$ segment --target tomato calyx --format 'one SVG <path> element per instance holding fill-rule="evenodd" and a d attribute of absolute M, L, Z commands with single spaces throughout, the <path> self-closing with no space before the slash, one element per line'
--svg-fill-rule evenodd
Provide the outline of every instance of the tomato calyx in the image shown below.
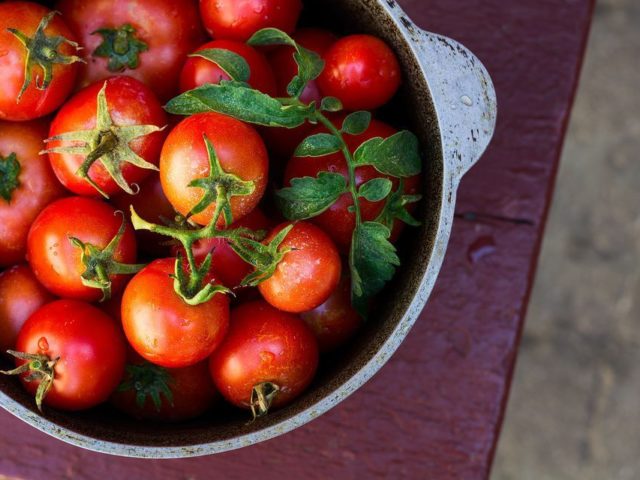
<path fill-rule="evenodd" d="M 133 391 L 135 395 L 136 404 L 138 408 L 144 408 L 147 399 L 150 398 L 156 410 L 160 413 L 162 405 L 162 396 L 173 407 L 173 393 L 170 387 L 174 382 L 172 377 L 165 368 L 147 362 L 140 364 L 130 364 L 126 366 L 125 375 L 123 380 L 117 388 L 116 392 L 122 392 Z"/>
<path fill-rule="evenodd" d="M 272 403 L 280 391 L 280 387 L 276 384 L 271 382 L 264 382 L 254 386 L 252 389 L 249 406 L 253 417 L 252 422 L 259 418 L 264 416 L 268 413 Z"/>
<path fill-rule="evenodd" d="M 123 220 L 117 233 L 104 249 L 102 249 L 90 243 L 83 242 L 77 238 L 69 236 L 69 240 L 73 245 L 81 250 L 81 261 L 85 267 L 85 271 L 81 275 L 82 284 L 90 288 L 100 289 L 102 293 L 101 303 L 111 298 L 111 290 L 112 282 L 110 278 L 113 275 L 131 275 L 137 273 L 146 265 L 142 264 L 125 264 L 115 261 L 113 257 L 126 229 L 126 221 L 123 215 Z"/>
<path fill-rule="evenodd" d="M 19 176 L 21 171 L 21 167 L 16 154 L 13 152 L 6 157 L 0 154 L 0 196 L 6 201 L 10 203 L 13 191 L 20 186 Z"/>
<path fill-rule="evenodd" d="M 7 350 L 7 353 L 18 359 L 27 362 L 12 370 L 6 371 L 0 371 L 0 373 L 8 375 L 20 375 L 27 373 L 23 380 L 27 382 L 38 381 L 40 382 L 37 389 L 35 398 L 37 407 L 42 413 L 42 402 L 52 387 L 55 376 L 55 364 L 59 361 L 59 357 L 52 359 L 48 356 L 43 354 L 32 354 L 10 350 Z"/>
<path fill-rule="evenodd" d="M 110 175 L 120 188 L 130 194 L 136 193 L 127 182 L 122 173 L 122 168 L 125 163 L 129 163 L 143 169 L 158 170 L 157 166 L 148 162 L 134 152 L 129 144 L 134 140 L 165 129 L 155 125 L 131 125 L 121 126 L 115 125 L 108 108 L 106 94 L 107 83 L 106 81 L 97 96 L 96 128 L 89 130 L 84 130 L 64 133 L 46 139 L 44 143 L 59 142 L 67 142 L 71 144 L 46 149 L 41 153 L 64 153 L 80 155 L 85 155 L 85 160 L 75 174 L 88 182 L 105 198 L 110 198 L 89 175 L 90 168 L 96 161 L 100 161 Z"/>
<path fill-rule="evenodd" d="M 136 69 L 140 63 L 139 54 L 149 50 L 148 45 L 136 36 L 136 30 L 132 25 L 127 23 L 117 28 L 101 28 L 91 33 L 102 35 L 103 41 L 94 51 L 93 55 L 99 57 L 108 58 L 107 69 L 112 72 L 121 72 L 127 69 Z"/>
<path fill-rule="evenodd" d="M 11 28 L 7 30 L 14 35 L 24 46 L 27 51 L 25 62 L 24 81 L 16 100 L 18 102 L 31 83 L 33 67 L 40 67 L 43 73 L 43 75 L 39 84 L 36 76 L 35 85 L 38 90 L 46 90 L 53 79 L 53 64 L 60 64 L 68 65 L 77 62 L 87 63 L 82 59 L 74 55 L 64 55 L 60 53 L 58 49 L 62 44 L 66 44 L 70 45 L 78 51 L 82 48 L 78 44 L 62 36 L 47 36 L 44 32 L 51 20 L 58 12 L 52 11 L 42 18 L 33 36 L 29 37 L 17 29 Z"/>

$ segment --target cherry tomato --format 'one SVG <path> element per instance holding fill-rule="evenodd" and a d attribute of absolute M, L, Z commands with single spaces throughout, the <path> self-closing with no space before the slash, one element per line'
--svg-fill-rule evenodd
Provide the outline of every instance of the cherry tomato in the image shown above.
<path fill-rule="evenodd" d="M 70 42 L 74 42 L 75 38 L 60 15 L 55 15 L 46 7 L 30 2 L 15 1 L 17 2 L 1 2 L 0 7 L 0 43 L 2 50 L 0 57 L 0 119 L 19 121 L 34 119 L 49 114 L 59 107 L 74 88 L 79 63 L 48 63 L 47 67 L 51 69 L 51 81 L 45 89 L 45 70 L 34 61 L 30 68 L 30 75 L 25 82 L 25 66 L 28 57 L 35 60 L 34 53 L 42 57 L 47 49 L 54 49 L 62 56 L 71 57 L 76 54 L 76 49 Z M 37 38 L 31 53 L 17 35 L 23 35 L 31 39 Z M 49 18 L 48 25 L 37 35 L 35 34 L 42 21 Z M 57 36 L 61 36 L 68 40 L 57 46 L 55 45 Z M 23 85 L 28 85 L 22 94 Z"/>
<path fill-rule="evenodd" d="M 244 43 L 231 40 L 215 40 L 205 44 L 195 51 L 198 52 L 207 49 L 221 49 L 230 51 L 239 55 L 245 59 L 250 69 L 249 85 L 258 90 L 271 96 L 276 96 L 276 83 L 274 75 L 266 58 L 254 48 Z M 180 75 L 180 91 L 184 92 L 208 83 L 217 84 L 222 80 L 231 80 L 230 76 L 215 63 L 202 57 L 188 57 Z"/>
<path fill-rule="evenodd" d="M 171 422 L 182 421 L 198 417 L 212 407 L 218 396 L 209 373 L 208 362 L 204 361 L 188 367 L 169 369 L 148 363 L 133 352 L 129 352 L 125 376 L 118 390 L 111 396 L 111 403 L 120 410 L 137 419 Z"/>
<path fill-rule="evenodd" d="M 229 319 L 229 296 L 219 293 L 207 302 L 196 306 L 189 305 L 175 293 L 173 278 L 175 259 L 157 259 L 149 264 L 132 279 L 125 290 L 122 301 L 122 320 L 125 333 L 132 347 L 145 359 L 155 364 L 170 368 L 184 367 L 196 364 L 206 358 L 216 349 L 223 339 L 227 331 Z"/>
<path fill-rule="evenodd" d="M 230 117 L 214 113 L 204 113 L 191 116 L 181 122 L 171 131 L 162 149 L 160 164 L 160 176 L 164 192 L 176 211 L 185 216 L 199 203 L 204 194 L 202 189 L 188 186 L 192 181 L 209 175 L 209 160 L 203 135 L 210 141 L 214 148 L 222 169 L 244 181 L 254 182 L 254 192 L 244 196 L 235 196 L 231 198 L 231 209 L 234 222 L 240 219 L 256 207 L 264 193 L 267 184 L 269 160 L 264 143 L 254 128 Z M 205 226 L 212 220 L 215 209 L 215 201 L 203 211 L 190 217 L 194 221 Z M 218 224 L 223 225 L 223 217 Z"/>
<path fill-rule="evenodd" d="M 16 344 L 16 351 L 40 356 L 45 371 L 49 362 L 55 362 L 50 373 L 53 378 L 52 387 L 44 399 L 44 404 L 63 410 L 81 410 L 90 408 L 106 401 L 117 386 L 124 373 L 125 359 L 125 341 L 115 322 L 100 310 L 86 303 L 73 300 L 58 300 L 44 306 L 38 310 L 27 320 L 19 334 Z M 20 376 L 25 388 L 31 393 L 35 393 L 42 380 L 26 382 L 26 373 Z M 25 360 L 16 360 L 17 367 L 24 364 Z"/>
<path fill-rule="evenodd" d="M 45 304 L 55 299 L 37 280 L 28 265 L 17 265 L 0 273 L 0 351 L 4 352 L 8 349 L 14 348 L 16 339 L 21 328 L 27 319 L 38 309 Z"/>
<path fill-rule="evenodd" d="M 341 270 L 341 260 L 337 249 L 330 237 L 319 228 L 308 222 L 297 222 L 281 244 L 279 250 L 291 249 L 278 265 L 274 274 L 258 286 L 260 292 L 266 301 L 280 310 L 297 313 L 310 310 L 324 303 L 333 292 L 339 283 Z M 265 239 L 265 243 L 269 242 L 283 229 L 290 224 L 285 223 L 275 228 Z"/>
<path fill-rule="evenodd" d="M 244 304 L 232 311 L 229 333 L 222 344 L 210 359 L 210 372 L 216 387 L 227 400 L 238 407 L 247 408 L 251 406 L 252 389 L 256 388 L 261 389 L 268 383 L 271 391 L 277 388 L 271 407 L 280 407 L 289 403 L 297 397 L 307 388 L 314 376 L 318 365 L 318 349 L 316 340 L 306 324 L 296 315 L 277 310 L 263 301 L 257 301 Z"/>
<path fill-rule="evenodd" d="M 289 33 L 293 33 L 302 8 L 302 2 L 298 0 L 200 0 L 200 10 L 202 19 L 206 29 L 212 38 L 246 41 L 256 32 L 261 29 L 270 27 L 279 29 Z"/>
<path fill-rule="evenodd" d="M 130 133 L 125 127 L 141 125 L 149 125 L 161 128 L 167 124 L 167 118 L 158 100 L 152 91 L 142 83 L 130 77 L 120 76 L 93 84 L 79 92 L 64 105 L 51 124 L 50 137 L 100 128 L 97 122 L 98 106 L 98 97 L 104 86 L 108 113 L 115 127 L 123 127 L 120 133 L 114 134 L 119 144 L 110 150 L 118 153 L 116 163 L 125 162 L 121 166 L 122 175 L 127 184 L 141 182 L 151 174 L 152 170 L 148 168 L 141 168 L 131 163 L 136 155 L 153 166 L 157 165 L 165 134 L 159 131 L 140 136 L 127 143 L 128 147 L 121 147 L 121 139 Z M 87 156 L 71 153 L 60 153 L 50 152 L 49 156 L 54 172 L 63 185 L 76 194 L 91 196 L 101 196 L 100 192 L 84 178 L 77 173 Z M 107 158 L 106 154 L 90 166 L 88 175 L 106 194 L 111 195 L 123 191 L 104 165 Z M 66 148 L 77 146 L 79 141 L 56 141 L 48 142 L 47 149 Z M 88 152 L 97 147 L 97 143 L 89 147 Z M 106 138 L 99 132 L 98 140 Z"/>
<path fill-rule="evenodd" d="M 82 283 L 81 274 L 87 269 L 81 260 L 82 249 L 72 244 L 69 237 L 74 237 L 85 243 L 103 249 L 115 238 L 122 224 L 122 215 L 118 215 L 113 207 L 100 201 L 83 197 L 70 197 L 53 202 L 37 217 L 30 230 L 27 243 L 28 251 L 28 259 L 36 277 L 48 290 L 61 297 L 90 301 L 98 300 L 103 296 L 100 289 L 86 286 Z M 127 223 L 124 232 L 118 243 L 113 256 L 114 261 L 126 264 L 134 264 L 136 260 L 136 243 L 133 228 Z M 128 277 L 123 275 L 110 275 L 112 293 L 116 294 L 124 285 Z"/>
<path fill-rule="evenodd" d="M 401 72 L 399 63 L 395 53 L 381 40 L 371 35 L 350 35 L 340 39 L 325 53 L 324 58 L 326 64 L 324 70 L 318 79 L 318 84 L 324 95 L 336 97 L 341 100 L 346 110 L 373 110 L 387 103 L 396 94 L 401 82 Z"/>
<path fill-rule="evenodd" d="M 47 126 L 43 122 L 13 123 L 0 121 L 0 184 L 0 267 L 5 267 L 24 261 L 26 252 L 27 235 L 30 227 L 36 217 L 47 204 L 64 194 L 64 190 L 55 177 L 46 156 L 39 155 L 44 145 L 43 141 L 46 136 Z"/>
<path fill-rule="evenodd" d="M 326 302 L 314 309 L 300 314 L 301 317 L 313 332 L 318 342 L 321 353 L 331 351 L 347 342 L 354 334 L 362 323 L 362 318 L 351 305 L 351 291 L 350 280 L 348 276 L 343 276 L 339 285 Z"/>
<path fill-rule="evenodd" d="M 84 87 L 118 73 L 123 73 L 144 83 L 154 91 L 163 102 L 177 93 L 179 71 L 188 54 L 202 42 L 205 36 L 199 19 L 198 8 L 195 0 L 134 0 L 91 0 L 59 0 L 57 8 L 68 22 L 72 30 L 76 32 L 84 49 L 83 54 L 87 64 L 82 66 L 80 73 L 80 85 Z"/>
<path fill-rule="evenodd" d="M 319 226 L 331 237 L 342 253 L 348 253 L 355 224 L 355 214 L 348 210 L 353 204 L 351 193 L 345 193 L 328 210 L 309 220 Z M 342 153 L 310 158 L 292 157 L 285 171 L 285 185 L 290 185 L 290 179 L 307 176 L 316 177 L 320 171 L 327 171 L 339 173 L 348 179 L 348 170 L 346 162 Z M 359 135 L 345 135 L 345 140 L 352 154 L 363 143 L 370 138 L 379 137 L 386 138 L 396 133 L 395 129 L 380 121 L 373 119 L 367 131 Z M 371 166 L 356 167 L 356 185 L 359 186 L 375 178 L 389 178 L 393 183 L 394 192 L 398 187 L 398 179 L 388 177 L 378 172 Z M 363 221 L 372 221 L 376 219 L 384 207 L 386 201 L 372 202 L 360 198 L 361 213 Z M 406 194 L 413 194 L 418 191 L 420 179 L 418 175 L 404 180 L 404 190 Z M 403 226 L 401 222 L 395 221 L 391 239 L 396 240 Z M 315 130 L 313 134 L 327 131 L 322 127 Z"/>

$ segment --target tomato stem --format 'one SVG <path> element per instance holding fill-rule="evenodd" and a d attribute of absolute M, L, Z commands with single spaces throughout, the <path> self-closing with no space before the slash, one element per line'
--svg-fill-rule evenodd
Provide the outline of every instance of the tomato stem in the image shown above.
<path fill-rule="evenodd" d="M 38 410 L 42 413 L 42 404 L 45 398 L 53 386 L 55 375 L 55 366 L 59 360 L 59 357 L 52 359 L 48 356 L 43 354 L 32 354 L 10 350 L 6 352 L 19 360 L 23 360 L 26 362 L 12 370 L 6 371 L 0 371 L 1 374 L 10 375 L 21 375 L 24 381 L 29 382 L 36 381 L 40 382 L 37 388 L 35 399 Z"/>
<path fill-rule="evenodd" d="M 264 382 L 254 386 L 252 390 L 249 406 L 251 410 L 253 418 L 252 417 L 252 422 L 261 417 L 265 416 L 269 411 L 273 402 L 281 389 L 278 385 L 272 382 Z"/>

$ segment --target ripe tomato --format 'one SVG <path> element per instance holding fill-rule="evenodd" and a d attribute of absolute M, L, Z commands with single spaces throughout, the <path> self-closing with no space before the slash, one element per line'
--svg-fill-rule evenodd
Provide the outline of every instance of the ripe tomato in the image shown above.
<path fill-rule="evenodd" d="M 14 348 L 16 339 L 23 324 L 35 311 L 45 304 L 55 299 L 37 280 L 28 265 L 17 265 L 0 273 L 0 351 Z"/>
<path fill-rule="evenodd" d="M 205 36 L 200 23 L 196 0 L 137 0 L 133 2 L 129 0 L 59 0 L 57 7 L 77 35 L 83 47 L 83 56 L 87 63 L 80 69 L 80 86 L 84 87 L 118 73 L 124 73 L 146 84 L 164 101 L 176 95 L 178 86 L 178 73 L 188 54 L 202 42 Z"/>
<path fill-rule="evenodd" d="M 29 262 L 37 278 L 48 290 L 61 297 L 90 301 L 99 300 L 102 296 L 102 290 L 85 286 L 82 282 L 81 275 L 86 268 L 81 259 L 82 250 L 71 243 L 70 237 L 74 237 L 85 243 L 91 244 L 101 249 L 105 248 L 117 234 L 123 220 L 110 205 L 97 200 L 81 197 L 69 197 L 50 204 L 36 219 L 29 232 L 27 244 Z M 136 263 L 136 244 L 134 230 L 128 223 L 113 255 L 115 261 L 127 264 Z M 112 293 L 117 293 L 124 285 L 128 277 L 123 275 L 110 275 Z"/>
<path fill-rule="evenodd" d="M 250 69 L 250 76 L 248 82 L 252 87 L 271 96 L 276 96 L 276 80 L 269 64 L 263 54 L 247 44 L 238 41 L 228 40 L 214 40 L 203 45 L 195 51 L 197 52 L 207 49 L 221 49 L 230 51 L 239 55 L 245 59 Z M 231 80 L 230 76 L 215 63 L 202 57 L 189 57 L 184 65 L 180 75 L 180 91 L 184 92 L 198 87 L 207 83 L 217 84 L 222 80 Z"/>
<path fill-rule="evenodd" d="M 279 29 L 289 33 L 293 32 L 297 23 L 302 7 L 302 2 L 298 0 L 200 0 L 200 7 L 201 17 L 206 29 L 212 38 L 246 41 L 256 32 L 261 29 L 270 27 Z"/>
<path fill-rule="evenodd" d="M 351 292 L 350 279 L 344 275 L 339 285 L 326 302 L 314 309 L 300 314 L 301 317 L 313 332 L 318 341 L 320 352 L 328 352 L 342 345 L 352 337 L 362 323 L 362 318 L 351 305 Z"/>
<path fill-rule="evenodd" d="M 318 79 L 318 84 L 321 90 L 325 95 L 335 97 L 341 100 L 346 110 L 373 110 L 387 103 L 396 94 L 401 82 L 401 72 L 399 63 L 395 54 L 382 40 L 370 35 L 350 35 L 340 39 L 325 53 L 324 57 L 326 64 L 324 70 Z"/>
<path fill-rule="evenodd" d="M 125 376 L 117 391 L 111 396 L 111 402 L 116 408 L 137 419 L 171 422 L 182 421 L 194 418 L 204 413 L 213 406 L 218 396 L 209 373 L 208 362 L 204 361 L 188 367 L 169 369 L 148 363 L 133 352 L 129 352 Z"/>
<path fill-rule="evenodd" d="M 43 141 L 46 136 L 47 126 L 43 122 L 13 123 L 0 121 L 0 267 L 5 267 L 24 261 L 26 252 L 27 235 L 30 227 L 36 217 L 47 204 L 64 194 L 64 190 L 55 177 L 46 156 L 39 155 L 43 147 Z"/>
<path fill-rule="evenodd" d="M 89 153 L 101 143 L 109 141 L 97 119 L 99 107 L 98 98 L 103 88 L 109 117 L 115 128 L 106 127 L 115 137 L 116 144 L 89 168 L 88 176 L 108 195 L 123 191 L 104 164 L 114 164 L 116 170 L 121 169 L 122 176 L 127 184 L 140 182 L 149 176 L 152 170 L 148 168 L 141 168 L 132 164 L 138 156 L 153 167 L 157 165 L 165 134 L 159 131 L 140 136 L 131 133 L 133 126 L 150 125 L 159 129 L 166 125 L 167 117 L 154 93 L 142 83 L 130 77 L 120 76 L 93 84 L 79 92 L 62 107 L 51 124 L 50 137 L 75 132 L 94 130 L 95 143 L 89 143 L 84 154 L 66 153 L 56 153 L 55 149 L 78 147 L 78 140 L 55 140 L 48 143 L 50 161 L 56 175 L 63 185 L 76 194 L 91 196 L 100 196 L 100 192 L 84 178 L 77 173 Z M 128 142 L 122 140 L 130 137 L 136 137 Z"/>
<path fill-rule="evenodd" d="M 237 221 L 254 209 L 263 195 L 267 185 L 269 160 L 264 143 L 254 128 L 230 117 L 214 113 L 204 113 L 191 116 L 179 123 L 170 133 L 163 147 L 160 162 L 160 176 L 164 192 L 176 211 L 185 216 L 198 204 L 204 195 L 203 189 L 189 186 L 192 181 L 207 176 L 210 171 L 207 150 L 203 136 L 206 136 L 213 146 L 222 168 L 226 173 L 235 175 L 242 180 L 254 182 L 254 192 L 244 196 L 235 196 L 231 198 L 232 220 Z M 215 201 L 203 211 L 189 218 L 202 225 L 206 225 L 212 220 L 215 209 Z M 219 224 L 224 225 L 221 217 Z"/>
<path fill-rule="evenodd" d="M 219 293 L 206 303 L 192 306 L 183 301 L 174 291 L 174 279 L 170 276 L 174 271 L 175 259 L 168 258 L 153 261 L 132 279 L 125 290 L 122 301 L 122 320 L 125 333 L 132 347 L 145 359 L 155 364 L 170 368 L 184 367 L 196 364 L 206 358 L 216 349 L 223 339 L 227 331 L 229 318 L 229 300 L 227 295 Z"/>
<path fill-rule="evenodd" d="M 310 310 L 322 304 L 328 299 L 339 283 L 341 270 L 341 260 L 337 249 L 330 237 L 317 227 L 307 222 L 297 222 L 281 244 L 278 250 L 291 249 L 278 265 L 274 274 L 258 286 L 260 292 L 266 301 L 280 310 L 297 313 Z M 265 244 L 270 241 L 283 229 L 290 224 L 284 223 L 272 230 L 265 240 Z"/>
<path fill-rule="evenodd" d="M 38 310 L 27 320 L 19 334 L 16 344 L 16 351 L 39 356 L 43 366 L 41 371 L 51 376 L 52 386 L 44 400 L 44 404 L 63 410 L 81 410 L 90 408 L 106 401 L 117 386 L 124 372 L 125 360 L 125 341 L 115 322 L 100 310 L 86 303 L 73 300 L 58 300 L 44 306 Z M 20 376 L 25 388 L 32 393 L 36 392 L 42 380 L 27 382 L 25 373 Z M 27 363 L 23 360 L 15 360 L 18 367 Z M 55 361 L 53 366 L 47 364 Z"/>
<path fill-rule="evenodd" d="M 55 15 L 46 7 L 30 2 L 17 1 L 0 3 L 0 43 L 2 50 L 0 57 L 0 119 L 19 121 L 34 119 L 49 114 L 61 105 L 74 88 L 79 64 L 73 61 L 77 49 L 72 43 L 75 39 L 68 27 L 59 15 Z M 67 58 L 64 62 L 47 60 L 45 56 L 53 48 L 58 54 Z M 39 39 L 34 41 L 31 53 L 17 35 L 23 35 L 31 39 Z M 50 84 L 45 88 L 47 76 L 35 59 L 41 59 L 50 71 Z M 29 77 L 25 79 L 25 65 L 28 58 L 32 59 Z M 67 39 L 57 47 L 54 37 L 61 36 Z M 37 36 L 36 33 L 43 20 L 46 26 Z M 26 89 L 20 94 L 26 84 Z M 12 33 L 9 29 L 17 31 Z"/>
<path fill-rule="evenodd" d="M 355 214 L 348 209 L 354 204 L 350 193 L 345 193 L 328 210 L 309 220 L 319 226 L 331 237 L 342 253 L 348 253 L 355 224 Z M 285 171 L 285 185 L 289 186 L 292 178 L 308 176 L 315 177 L 321 171 L 338 172 L 348 179 L 348 170 L 346 162 L 342 153 L 334 154 L 311 158 L 293 157 L 288 164 Z M 352 154 L 363 143 L 367 140 L 376 137 L 386 138 L 396 133 L 395 129 L 384 123 L 373 119 L 368 129 L 362 134 L 353 136 L 345 134 L 344 138 Z M 375 178 L 389 178 L 393 183 L 394 192 L 398 187 L 398 179 L 388 177 L 378 172 L 371 166 L 356 167 L 356 185 L 359 186 Z M 363 199 L 359 200 L 363 222 L 375 220 L 384 208 L 385 201 L 373 202 Z M 406 194 L 416 194 L 419 188 L 420 177 L 416 176 L 404 180 L 404 190 Z M 397 239 L 403 226 L 401 222 L 395 221 L 391 240 Z M 320 133 L 326 131 L 323 126 L 311 133 Z"/>
<path fill-rule="evenodd" d="M 257 301 L 244 304 L 232 311 L 229 333 L 222 344 L 210 359 L 210 373 L 217 388 L 228 401 L 241 408 L 256 408 L 259 414 L 264 414 L 268 408 L 260 408 L 252 402 L 252 391 L 256 388 L 261 389 L 278 390 L 270 405 L 274 407 L 281 407 L 295 399 L 307 388 L 314 376 L 318 365 L 319 356 L 316 340 L 307 326 L 298 316 L 277 310 L 263 301 Z"/>

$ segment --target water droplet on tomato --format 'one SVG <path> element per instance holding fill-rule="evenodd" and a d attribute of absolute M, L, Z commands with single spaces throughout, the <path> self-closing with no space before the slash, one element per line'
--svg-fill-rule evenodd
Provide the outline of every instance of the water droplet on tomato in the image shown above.
<path fill-rule="evenodd" d="M 263 351 L 261 352 L 260 353 L 260 357 L 263 363 L 270 363 L 275 360 L 275 355 L 271 352 L 267 351 Z"/>
<path fill-rule="evenodd" d="M 41 352 L 47 352 L 49 349 L 49 345 L 47 340 L 45 337 L 41 337 L 37 342 L 38 348 Z"/>

